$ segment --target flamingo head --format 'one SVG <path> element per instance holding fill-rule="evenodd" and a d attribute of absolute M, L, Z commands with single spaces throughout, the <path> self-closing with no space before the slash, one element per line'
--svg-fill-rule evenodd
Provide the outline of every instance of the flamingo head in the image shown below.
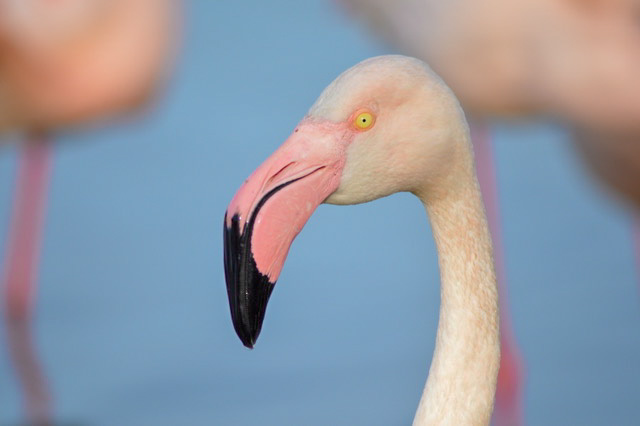
<path fill-rule="evenodd" d="M 369 201 L 402 191 L 409 191 L 424 196 L 437 196 L 440 181 L 449 175 L 448 167 L 457 154 L 456 141 L 463 140 L 459 132 L 467 131 L 458 102 L 441 80 L 422 62 L 416 59 L 396 55 L 378 57 L 363 61 L 342 74 L 328 86 L 281 147 L 250 175 L 231 201 L 224 218 L 225 272 L 231 313 L 235 330 L 245 346 L 252 348 L 260 332 L 268 301 L 282 268 L 291 244 L 318 205 L 324 202 L 334 204 L 355 204 Z"/>

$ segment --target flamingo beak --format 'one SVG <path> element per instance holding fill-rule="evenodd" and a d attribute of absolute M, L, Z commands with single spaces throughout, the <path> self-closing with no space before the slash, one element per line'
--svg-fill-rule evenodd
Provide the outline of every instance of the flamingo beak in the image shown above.
<path fill-rule="evenodd" d="M 226 212 L 224 222 L 224 255 L 225 275 L 232 319 L 236 333 L 246 347 L 252 348 L 261 330 L 267 304 L 283 266 L 291 244 L 316 208 L 338 188 L 345 159 L 344 146 L 341 142 L 344 133 L 332 131 L 331 124 L 307 124 L 303 121 L 286 142 L 249 177 L 235 195 Z"/>

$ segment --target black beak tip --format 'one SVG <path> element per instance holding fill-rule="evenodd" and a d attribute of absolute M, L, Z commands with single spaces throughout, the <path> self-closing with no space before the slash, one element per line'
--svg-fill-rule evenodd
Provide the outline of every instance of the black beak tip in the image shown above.
<path fill-rule="evenodd" d="M 257 340 L 258 336 L 260 332 L 260 329 L 255 329 L 249 324 L 244 324 L 239 316 L 234 317 L 232 312 L 232 318 L 234 323 L 234 327 L 237 335 L 241 341 L 243 345 L 249 349 L 253 349 Z"/>
<path fill-rule="evenodd" d="M 270 282 L 268 277 L 264 275 L 258 270 L 251 248 L 251 236 L 253 228 L 253 220 L 246 224 L 241 233 L 238 215 L 233 215 L 230 228 L 226 225 L 227 219 L 225 214 L 224 239 L 224 251 L 225 275 L 232 319 L 235 331 L 245 347 L 252 349 L 260 333 L 266 310 L 267 304 L 275 284 Z"/>
<path fill-rule="evenodd" d="M 251 340 L 245 341 L 243 341 L 243 345 L 247 348 L 251 350 L 254 348 L 255 341 L 252 338 Z"/>

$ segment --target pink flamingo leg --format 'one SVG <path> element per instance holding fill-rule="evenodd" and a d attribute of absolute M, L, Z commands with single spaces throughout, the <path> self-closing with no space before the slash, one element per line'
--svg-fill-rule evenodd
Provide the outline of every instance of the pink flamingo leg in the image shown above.
<path fill-rule="evenodd" d="M 5 265 L 5 311 L 9 352 L 24 396 L 25 411 L 29 424 L 46 425 L 50 424 L 50 398 L 47 381 L 40 366 L 31 335 L 31 318 L 35 288 L 38 259 L 51 162 L 50 145 L 41 140 L 26 144 L 20 160 L 12 219 Z"/>
<path fill-rule="evenodd" d="M 523 363 L 512 331 L 506 284 L 506 277 L 500 221 L 498 191 L 491 143 L 488 126 L 483 123 L 474 122 L 471 126 L 471 135 L 475 150 L 478 178 L 485 202 L 490 230 L 492 235 L 497 279 L 500 296 L 501 360 L 496 395 L 496 402 L 492 422 L 496 426 L 512 426 L 524 424 L 522 407 Z"/>
<path fill-rule="evenodd" d="M 633 220 L 633 230 L 632 228 L 633 236 L 634 250 L 635 256 L 635 260 L 637 271 L 637 275 L 640 279 L 640 217 L 636 216 Z"/>
<path fill-rule="evenodd" d="M 37 354 L 37 348 L 33 345 L 32 332 L 29 321 L 18 320 L 7 322 L 7 333 L 10 356 L 16 372 L 23 396 L 24 412 L 28 425 L 48 426 L 52 424 L 51 396 L 47 379 L 41 366 Z"/>
<path fill-rule="evenodd" d="M 25 145 L 20 161 L 14 203 L 14 207 L 6 256 L 5 273 L 7 314 L 10 320 L 24 320 L 30 317 L 35 290 L 36 276 L 49 175 L 50 167 L 50 149 L 49 144 L 39 141 Z"/>

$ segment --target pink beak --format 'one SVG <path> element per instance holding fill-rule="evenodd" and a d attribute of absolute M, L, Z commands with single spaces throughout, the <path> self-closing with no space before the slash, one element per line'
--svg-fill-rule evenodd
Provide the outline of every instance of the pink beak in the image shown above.
<path fill-rule="evenodd" d="M 285 143 L 248 178 L 233 198 L 225 214 L 224 227 L 224 258 L 227 287 L 232 318 L 235 330 L 245 346 L 252 348 L 260 332 L 268 301 L 282 268 L 291 244 L 318 205 L 338 188 L 344 164 L 346 142 L 352 137 L 345 125 L 304 119 Z"/>

